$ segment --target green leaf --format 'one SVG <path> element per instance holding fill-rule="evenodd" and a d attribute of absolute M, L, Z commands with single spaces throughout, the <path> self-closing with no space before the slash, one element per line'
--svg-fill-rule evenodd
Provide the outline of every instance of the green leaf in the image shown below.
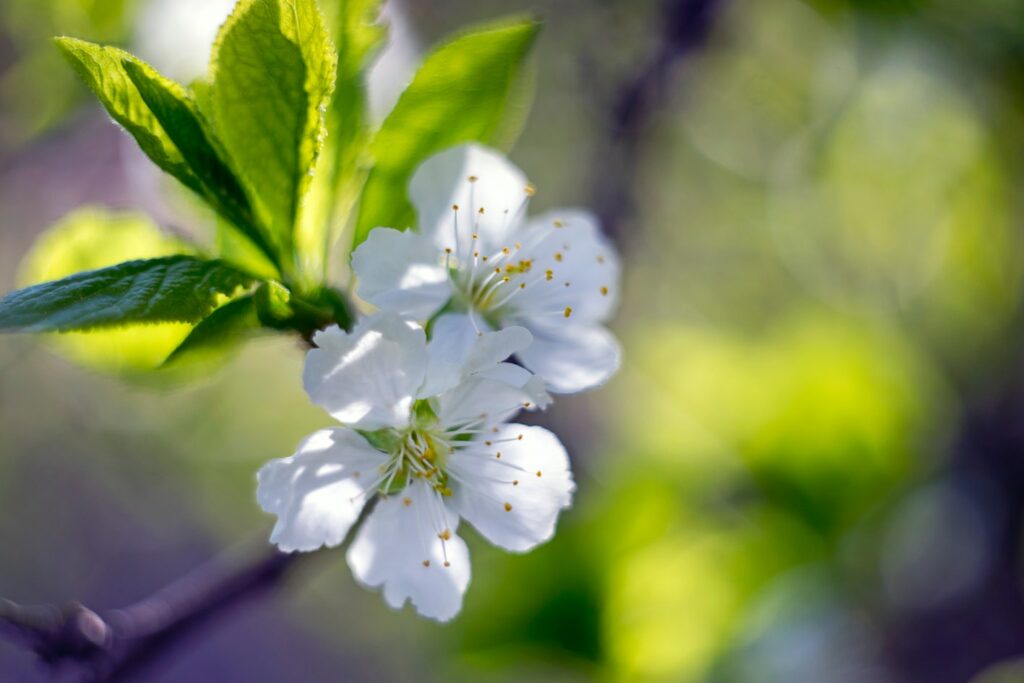
<path fill-rule="evenodd" d="M 204 194 L 203 184 L 146 103 L 122 67 L 123 61 L 135 59 L 130 54 L 116 48 L 103 46 L 72 38 L 62 37 L 54 40 L 74 69 L 97 97 L 113 119 L 127 130 L 136 140 L 144 152 L 162 169 L 176 178 L 189 188 L 200 195 Z"/>
<path fill-rule="evenodd" d="M 261 327 L 253 295 L 245 295 L 223 305 L 199 323 L 176 349 L 164 360 L 163 367 L 169 367 L 185 362 L 207 361 L 221 358 L 233 349 L 249 335 Z"/>
<path fill-rule="evenodd" d="M 296 295 L 278 282 L 269 281 L 261 284 L 254 294 L 258 317 L 264 327 L 281 330 L 292 330 L 309 340 L 316 331 L 335 323 L 347 331 L 352 328 L 353 320 L 350 306 L 344 295 L 328 287 L 323 287 L 300 296 Z"/>
<path fill-rule="evenodd" d="M 383 0 L 340 0 L 334 8 L 332 23 L 336 28 L 335 35 L 338 58 L 338 69 L 335 92 L 327 116 L 328 138 L 304 210 L 296 238 L 298 257 L 307 272 L 320 272 L 322 281 L 329 279 L 329 256 L 354 207 L 365 179 L 369 163 L 368 144 L 370 133 L 366 88 L 366 70 L 386 34 L 386 27 L 378 21 Z"/>
<path fill-rule="evenodd" d="M 509 130 L 505 124 L 508 105 L 522 104 L 521 82 L 525 61 L 539 29 L 539 23 L 530 20 L 510 21 L 505 20 L 456 37 L 436 48 L 426 59 L 373 140 L 371 150 L 375 163 L 362 193 L 354 238 L 354 245 L 360 244 L 374 227 L 383 226 L 404 229 L 412 224 L 414 212 L 406 197 L 406 186 L 415 168 L 428 157 L 450 146 L 469 141 L 491 143 L 507 142 Z"/>
<path fill-rule="evenodd" d="M 335 95 L 333 99 L 328 121 L 335 160 L 334 169 L 336 180 L 341 181 L 355 172 L 369 137 L 365 73 L 371 59 L 386 36 L 386 27 L 377 22 L 384 0 L 341 0 L 339 4 L 337 30 L 338 52 L 338 75 Z"/>
<path fill-rule="evenodd" d="M 324 139 L 324 118 L 333 88 L 337 58 L 315 0 L 241 0 L 222 28 L 214 47 L 211 68 L 212 83 L 207 94 L 216 136 L 225 149 L 271 231 L 279 253 L 291 260 L 294 246 L 294 232 L 303 196 L 308 188 Z"/>
<path fill-rule="evenodd" d="M 219 258 L 260 279 L 276 279 L 281 277 L 279 268 L 272 262 L 267 254 L 255 246 L 249 238 L 233 223 L 224 219 L 217 219 L 214 234 L 214 251 Z"/>
<path fill-rule="evenodd" d="M 190 168 L 203 184 L 203 195 L 218 212 L 229 221 L 265 255 L 274 258 L 274 253 L 267 239 L 259 228 L 245 192 L 231 170 L 221 158 L 205 130 L 197 105 L 182 86 L 162 76 L 146 64 L 134 58 L 125 58 L 122 63 L 124 70 L 144 101 L 188 163 Z"/>
<path fill-rule="evenodd" d="M 378 21 L 384 4 L 384 0 L 340 0 L 337 15 L 337 26 L 338 80 L 351 79 L 361 73 L 386 36 L 387 32 L 386 26 Z"/>
<path fill-rule="evenodd" d="M 184 88 L 159 74 L 151 67 L 132 55 L 119 49 L 70 38 L 57 38 L 56 44 L 111 116 L 133 136 L 143 150 L 156 164 L 203 198 L 219 213 L 237 227 L 239 231 L 270 259 L 276 261 L 275 255 L 257 224 L 247 197 L 233 173 L 223 161 L 205 130 L 196 105 Z"/>
<path fill-rule="evenodd" d="M 115 213 L 101 208 L 87 207 L 70 213 L 40 236 L 22 261 L 18 276 L 18 285 L 23 287 L 60 279 L 84 271 L 107 267 L 124 261 L 193 253 L 191 245 L 162 231 L 149 217 L 138 213 Z M 53 351 L 82 366 L 132 377 L 137 373 L 155 369 L 190 332 L 192 325 L 188 323 L 168 322 L 47 335 L 45 342 Z"/>
<path fill-rule="evenodd" d="M 10 293 L 0 301 L 0 332 L 36 332 L 78 330 L 154 322 L 196 322 L 207 316 L 226 297 L 252 284 L 251 278 L 219 261 L 183 255 L 131 261 L 105 268 L 76 274 L 58 281 L 44 283 Z"/>

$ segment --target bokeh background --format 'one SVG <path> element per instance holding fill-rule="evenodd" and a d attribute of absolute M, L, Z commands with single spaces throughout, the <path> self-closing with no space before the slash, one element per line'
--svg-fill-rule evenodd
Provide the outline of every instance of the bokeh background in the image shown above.
<path fill-rule="evenodd" d="M 663 3 L 652 0 L 411 0 L 389 7 L 393 44 L 370 77 L 375 111 L 385 113 L 426 46 L 467 23 L 528 9 L 546 21 L 536 54 L 536 103 L 512 156 L 540 189 L 533 208 L 626 201 L 611 229 L 626 261 L 623 303 L 615 327 L 626 349 L 623 371 L 602 391 L 561 400 L 540 420 L 558 430 L 572 450 L 579 490 L 553 541 L 526 556 L 505 555 L 469 531 L 474 573 L 462 616 L 446 627 L 395 612 L 353 582 L 340 551 L 323 552 L 274 594 L 252 601 L 200 630 L 144 672 L 144 681 L 662 681 L 732 683 L 1009 683 L 1024 680 L 1024 329 L 1020 296 L 1024 289 L 1024 4 L 1016 0 L 737 0 L 720 3 L 707 42 L 678 61 L 624 156 L 615 150 L 614 110 L 624 87 L 648 66 L 664 36 Z M 136 341 L 0 337 L 0 595 L 25 603 L 79 600 L 101 611 L 139 600 L 226 549 L 244 554 L 261 545 L 272 522 L 254 503 L 254 472 L 330 419 L 308 403 L 299 384 L 303 350 L 290 339 L 256 339 L 224 370 L 196 379 L 131 375 L 124 367 L 168 330 L 143 330 Z M 149 164 L 76 82 L 48 38 L 61 33 L 128 46 L 172 76 L 186 81 L 203 73 L 210 42 L 230 0 L 5 0 L 0 6 L 0 293 L 63 268 L 101 265 L 69 245 L 58 261 L 23 260 L 40 233 L 60 221 L 68 235 L 108 229 L 116 253 L 120 226 L 156 222 L 169 234 L 210 234 L 211 218 Z M 49 672 L 23 651 L 0 641 L 0 681 L 49 681 Z M 96 365 L 98 343 L 116 367 L 85 369 L 68 356 Z"/>

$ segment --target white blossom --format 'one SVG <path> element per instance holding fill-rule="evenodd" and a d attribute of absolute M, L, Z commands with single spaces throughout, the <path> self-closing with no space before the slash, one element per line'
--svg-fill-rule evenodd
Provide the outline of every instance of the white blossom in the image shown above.
<path fill-rule="evenodd" d="M 569 393 L 592 388 L 605 382 L 620 367 L 620 346 L 604 325 L 614 311 L 618 295 L 619 263 L 615 248 L 604 238 L 593 215 L 581 209 L 556 210 L 527 220 L 526 207 L 535 190 L 523 174 L 500 153 L 477 145 L 466 145 L 443 152 L 423 163 L 410 181 L 409 194 L 419 216 L 418 232 L 376 227 L 352 256 L 360 297 L 378 308 L 423 321 L 443 310 L 458 313 L 455 323 L 478 332 L 521 325 L 533 334 L 534 343 L 516 353 L 522 364 L 544 379 L 552 392 Z"/>
<path fill-rule="evenodd" d="M 530 333 L 519 326 L 479 335 L 448 315 L 435 320 L 429 345 L 423 329 L 392 314 L 378 314 L 361 320 L 350 334 L 334 326 L 316 335 L 305 366 L 304 385 L 311 398 L 343 425 L 313 433 L 290 457 L 269 462 L 258 474 L 258 502 L 278 518 L 270 539 L 283 551 L 308 551 L 341 543 L 371 497 L 382 494 L 349 547 L 346 559 L 357 581 L 368 587 L 381 587 L 386 602 L 397 610 L 409 599 L 421 615 L 445 622 L 458 613 L 471 574 L 467 547 L 456 531 L 463 518 L 491 542 L 513 552 L 523 552 L 552 537 L 560 510 L 570 506 L 574 484 L 565 450 L 555 435 L 542 428 L 507 423 L 521 409 L 545 408 L 550 401 L 541 380 L 520 367 L 501 361 L 531 344 Z"/>

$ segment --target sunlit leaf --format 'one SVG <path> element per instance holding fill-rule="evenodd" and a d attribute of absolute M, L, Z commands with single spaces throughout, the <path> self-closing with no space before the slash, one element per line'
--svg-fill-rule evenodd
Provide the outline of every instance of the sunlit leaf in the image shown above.
<path fill-rule="evenodd" d="M 247 197 L 232 172 L 222 160 L 204 129 L 196 104 L 184 88 L 159 74 L 151 67 L 132 55 L 119 49 L 70 38 L 58 38 L 57 45 L 112 117 L 134 137 L 144 152 L 160 167 L 202 197 L 266 255 L 273 256 L 266 239 L 257 225 Z"/>
<path fill-rule="evenodd" d="M 239 344 L 251 333 L 260 328 L 260 322 L 253 297 L 247 294 L 223 305 L 199 323 L 176 349 L 169 355 L 164 363 L 165 368 L 187 361 L 192 362 L 222 358 Z"/>
<path fill-rule="evenodd" d="M 508 132 L 506 125 L 507 106 L 523 94 L 517 86 L 524 72 L 524 65 L 540 25 L 530 19 L 489 25 L 456 37 L 438 47 L 428 56 L 373 140 L 371 150 L 375 163 L 362 194 L 353 244 L 360 244 L 374 227 L 383 226 L 405 229 L 413 224 L 413 210 L 406 197 L 406 185 L 416 166 L 433 154 L 458 143 L 472 141 L 488 143 L 507 142 Z"/>
<path fill-rule="evenodd" d="M 276 248 L 290 260 L 294 239 L 293 233 L 303 195 L 309 186 L 324 139 L 324 119 L 335 79 L 336 55 L 314 0 L 242 0 L 222 28 L 214 47 L 211 68 L 211 82 L 206 97 L 217 136 L 271 229 Z"/>
<path fill-rule="evenodd" d="M 19 283 L 24 286 L 60 279 L 76 273 L 105 267 L 128 260 L 191 253 L 190 245 L 161 231 L 149 218 L 140 214 L 112 213 L 101 209 L 85 208 L 70 214 L 40 237 L 22 262 Z M 160 323 L 46 335 L 46 343 L 54 350 L 81 365 L 110 372 L 135 372 L 155 369 L 192 329 L 191 323 Z"/>
<path fill-rule="evenodd" d="M 132 55 L 116 48 L 98 45 L 72 38 L 63 37 L 56 39 L 56 43 L 70 63 L 86 84 L 94 93 L 113 119 L 124 127 L 136 140 L 144 152 L 162 169 L 176 178 L 196 193 L 203 195 L 203 183 L 190 167 L 183 155 L 148 106 L 122 66 L 124 61 L 135 59 Z"/>
<path fill-rule="evenodd" d="M 246 237 L 245 232 L 241 230 L 232 222 L 222 219 L 217 219 L 214 231 L 214 251 L 218 257 L 255 276 L 265 279 L 280 278 L 279 268 L 274 263 L 276 254 L 273 259 Z"/>
<path fill-rule="evenodd" d="M 336 88 L 327 115 L 328 135 L 323 155 L 318 164 L 311 191 L 304 205 L 296 237 L 297 257 L 307 273 L 327 273 L 330 261 L 328 256 L 339 235 L 344 228 L 366 176 L 370 130 L 366 81 L 366 72 L 373 56 L 384 40 L 386 29 L 378 20 L 383 0 L 339 0 L 334 22 L 338 59 Z"/>
<path fill-rule="evenodd" d="M 160 322 L 197 322 L 210 313 L 219 303 L 218 297 L 230 295 L 252 283 L 251 278 L 219 261 L 202 259 L 186 254 L 124 262 L 110 267 L 75 274 L 57 281 L 46 282 L 13 292 L 0 299 L 0 332 L 39 332 L 81 330 L 130 324 Z"/>
<path fill-rule="evenodd" d="M 123 61 L 123 68 L 145 102 L 188 163 L 190 168 L 202 182 L 205 196 L 210 203 L 265 255 L 273 258 L 273 252 L 262 231 L 258 228 L 247 196 L 233 173 L 222 160 L 205 130 L 197 106 L 185 89 L 178 84 L 161 76 L 145 64 L 135 59 L 128 58 Z"/>

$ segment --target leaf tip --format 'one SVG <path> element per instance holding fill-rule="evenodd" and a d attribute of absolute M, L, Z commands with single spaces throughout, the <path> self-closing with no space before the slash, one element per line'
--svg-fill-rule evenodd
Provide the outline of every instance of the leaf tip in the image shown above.
<path fill-rule="evenodd" d="M 63 36 L 53 36 L 52 41 L 55 46 L 65 57 L 69 58 L 73 57 L 73 51 L 77 43 L 83 42 L 78 39 L 68 36 L 61 35 Z"/>

